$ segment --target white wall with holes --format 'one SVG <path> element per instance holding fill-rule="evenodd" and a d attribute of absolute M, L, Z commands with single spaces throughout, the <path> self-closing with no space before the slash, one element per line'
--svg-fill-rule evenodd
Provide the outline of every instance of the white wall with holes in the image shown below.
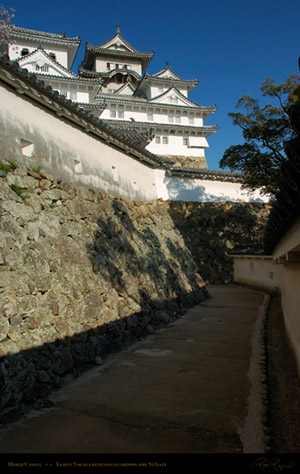
<path fill-rule="evenodd" d="M 154 170 L 128 155 L 120 149 L 108 145 L 104 142 L 88 134 L 44 108 L 29 101 L 3 87 L 0 87 L 0 144 L 3 158 L 18 160 L 29 166 L 41 166 L 61 180 L 100 189 L 106 192 L 134 199 L 148 200 L 157 199 Z"/>

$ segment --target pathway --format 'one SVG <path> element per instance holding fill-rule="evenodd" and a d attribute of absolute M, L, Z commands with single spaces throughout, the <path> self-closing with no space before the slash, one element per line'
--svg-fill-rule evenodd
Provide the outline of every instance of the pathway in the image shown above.
<path fill-rule="evenodd" d="M 255 291 L 231 285 L 209 286 L 212 298 L 190 310 L 180 319 L 127 349 L 108 358 L 103 365 L 91 370 L 53 394 L 51 399 L 55 406 L 33 414 L 0 433 L 0 452 L 5 453 L 225 453 L 262 452 L 260 416 L 260 401 L 250 388 L 255 388 L 255 379 L 258 366 L 252 363 L 257 343 L 257 323 L 265 295 Z"/>

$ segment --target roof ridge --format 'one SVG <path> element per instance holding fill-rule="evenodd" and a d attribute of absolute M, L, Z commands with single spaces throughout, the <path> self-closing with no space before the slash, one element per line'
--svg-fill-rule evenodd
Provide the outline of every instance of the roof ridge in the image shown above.
<path fill-rule="evenodd" d="M 71 37 L 67 37 L 64 32 L 60 33 L 61 34 L 55 33 L 47 32 L 39 30 L 30 29 L 18 26 L 15 25 L 11 31 L 12 36 L 14 32 L 18 33 L 19 31 L 17 30 L 20 30 L 20 34 L 22 32 L 30 34 L 37 35 L 49 36 L 56 39 L 63 39 L 69 41 L 79 41 L 79 39 L 81 43 L 81 36 Z"/>

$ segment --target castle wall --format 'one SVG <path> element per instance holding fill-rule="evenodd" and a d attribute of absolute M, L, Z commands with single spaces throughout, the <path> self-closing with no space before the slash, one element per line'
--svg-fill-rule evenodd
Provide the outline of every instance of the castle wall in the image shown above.
<path fill-rule="evenodd" d="M 17 94 L 10 86 L 0 85 L 0 108 L 0 153 L 7 159 L 15 160 L 30 166 L 41 166 L 52 174 L 58 179 L 76 184 L 88 186 L 103 191 L 133 199 L 148 201 L 159 198 L 166 200 L 208 202 L 266 202 L 269 198 L 260 196 L 259 192 L 249 193 L 242 189 L 241 183 L 223 180 L 221 174 L 213 179 L 189 176 L 180 173 L 175 176 L 168 172 L 167 166 L 161 164 L 161 159 L 151 155 L 149 164 L 148 156 L 143 157 L 144 151 L 140 150 L 137 157 L 129 144 L 120 143 L 121 138 L 114 141 L 107 136 L 105 141 L 95 134 L 90 133 L 92 129 L 87 122 L 85 128 L 76 124 L 67 118 L 73 114 L 66 105 L 59 105 L 56 112 L 46 105 L 51 102 L 47 96 L 42 106 L 32 97 L 27 97 L 21 85 Z M 38 98 L 43 98 L 43 90 L 36 87 L 31 92 Z M 85 121 L 80 117 L 80 124 Z"/>
<path fill-rule="evenodd" d="M 258 202 L 265 203 L 269 201 L 268 196 L 262 196 L 258 191 L 252 192 L 242 189 L 240 182 L 233 182 L 223 181 L 221 176 L 216 179 L 207 179 L 195 178 L 184 176 L 171 176 L 160 170 L 156 170 L 156 178 L 158 197 L 167 200 L 175 201 L 216 202 Z"/>
<path fill-rule="evenodd" d="M 70 123 L 31 101 L 16 94 L 5 87 L 0 87 L 0 140 L 1 154 L 8 159 L 16 160 L 32 166 L 41 166 L 52 173 L 59 179 L 100 189 L 115 194 L 119 194 L 134 199 L 151 200 L 156 198 L 154 170 L 114 147 L 108 145 L 86 133 Z M 25 148 L 32 144 L 30 156 Z"/>
<path fill-rule="evenodd" d="M 29 404 L 80 374 L 83 370 L 101 362 L 108 355 L 150 334 L 179 317 L 190 307 L 206 299 L 208 295 L 205 285 L 197 270 L 194 258 L 168 212 L 167 203 L 160 201 L 147 202 L 129 200 L 87 188 L 60 182 L 43 170 L 33 170 L 20 165 L 14 171 L 14 165 L 4 164 L 0 169 L 0 422 L 12 420 Z"/>

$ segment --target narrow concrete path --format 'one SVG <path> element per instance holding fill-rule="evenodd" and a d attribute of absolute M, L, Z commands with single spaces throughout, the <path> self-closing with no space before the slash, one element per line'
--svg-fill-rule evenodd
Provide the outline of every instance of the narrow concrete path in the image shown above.
<path fill-rule="evenodd" d="M 220 285 L 209 287 L 212 298 L 192 309 L 179 320 L 126 350 L 112 356 L 101 366 L 91 370 L 52 395 L 53 408 L 34 413 L 29 417 L 0 432 L 0 453 L 244 453 L 244 441 L 247 437 L 249 419 L 249 402 L 251 398 L 249 373 L 253 351 L 252 343 L 259 311 L 265 296 L 258 292 L 240 287 Z"/>

